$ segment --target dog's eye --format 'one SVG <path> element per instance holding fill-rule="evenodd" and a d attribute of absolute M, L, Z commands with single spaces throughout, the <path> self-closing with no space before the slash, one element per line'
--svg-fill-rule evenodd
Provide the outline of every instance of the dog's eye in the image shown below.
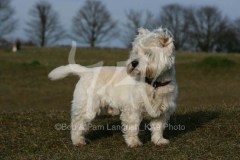
<path fill-rule="evenodd" d="M 151 56 L 151 52 L 150 51 L 146 51 L 145 54 L 145 55 L 150 57 Z"/>

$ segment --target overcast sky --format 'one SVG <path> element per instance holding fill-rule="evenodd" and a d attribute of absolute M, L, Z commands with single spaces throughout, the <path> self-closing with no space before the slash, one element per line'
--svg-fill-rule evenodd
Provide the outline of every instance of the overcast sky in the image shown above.
<path fill-rule="evenodd" d="M 111 13 L 114 19 L 118 21 L 120 25 L 124 22 L 125 18 L 125 12 L 130 9 L 143 10 L 149 10 L 156 15 L 160 13 L 160 8 L 165 5 L 173 3 L 178 3 L 185 6 L 196 6 L 194 7 L 206 5 L 216 6 L 226 15 L 230 18 L 233 19 L 240 17 L 240 0 L 100 0 L 106 5 L 108 9 Z M 53 8 L 57 11 L 60 16 L 61 23 L 62 23 L 65 29 L 69 32 L 71 31 L 72 18 L 76 13 L 78 9 L 82 6 L 85 0 L 48 0 L 52 5 L 53 3 Z M 24 28 L 26 28 L 25 24 L 28 20 L 29 16 L 28 15 L 29 9 L 39 0 L 12 0 L 12 4 L 16 11 L 16 16 L 19 20 L 19 27 L 15 32 L 12 37 L 15 38 L 20 37 L 18 38 L 26 39 L 24 31 Z M 111 42 L 107 42 L 105 45 L 121 47 L 122 45 L 120 38 L 116 38 L 116 40 L 112 40 Z M 64 43 L 70 44 L 72 40 L 68 39 L 69 40 L 64 40 Z"/>

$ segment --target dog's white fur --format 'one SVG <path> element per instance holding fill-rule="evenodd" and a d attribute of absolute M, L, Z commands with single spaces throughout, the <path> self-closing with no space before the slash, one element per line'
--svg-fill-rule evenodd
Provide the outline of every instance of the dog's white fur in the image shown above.
<path fill-rule="evenodd" d="M 152 118 L 150 123 L 152 135 L 151 139 L 154 144 L 158 145 L 170 142 L 162 137 L 165 126 L 169 119 L 171 114 L 175 111 L 176 106 L 177 88 L 175 77 L 175 70 L 174 66 L 175 60 L 175 55 L 173 42 L 173 38 L 167 30 L 162 28 L 157 29 L 151 32 L 146 29 L 140 28 L 139 33 L 136 37 L 133 43 L 133 48 L 127 63 L 127 67 L 103 67 L 87 68 L 83 66 L 75 64 L 71 64 L 54 69 L 49 75 L 50 79 L 55 80 L 63 78 L 70 74 L 78 75 L 80 79 L 75 88 L 72 104 L 71 117 L 71 126 L 73 127 L 71 131 L 71 138 L 74 145 L 82 145 L 86 144 L 84 135 L 88 128 L 88 124 L 93 120 L 102 107 L 109 107 L 109 105 L 114 112 L 120 110 L 120 118 L 124 127 L 123 131 L 125 140 L 128 146 L 133 147 L 138 146 L 142 144 L 138 137 L 139 126 L 144 114 Z M 169 84 L 156 88 L 144 82 L 144 77 L 151 78 L 158 82 L 172 81 Z M 135 67 L 132 66 L 132 61 L 138 61 L 138 65 Z"/>

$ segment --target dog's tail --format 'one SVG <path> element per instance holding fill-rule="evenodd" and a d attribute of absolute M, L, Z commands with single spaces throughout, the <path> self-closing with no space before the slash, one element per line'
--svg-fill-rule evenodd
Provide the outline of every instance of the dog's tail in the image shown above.
<path fill-rule="evenodd" d="M 49 73 L 48 76 L 51 80 L 55 80 L 62 79 L 66 77 L 71 74 L 74 75 L 78 75 L 79 77 L 81 76 L 83 72 L 87 72 L 88 70 L 89 69 L 85 67 L 77 64 L 68 64 L 70 65 L 61 66 L 57 68 L 56 68 Z"/>

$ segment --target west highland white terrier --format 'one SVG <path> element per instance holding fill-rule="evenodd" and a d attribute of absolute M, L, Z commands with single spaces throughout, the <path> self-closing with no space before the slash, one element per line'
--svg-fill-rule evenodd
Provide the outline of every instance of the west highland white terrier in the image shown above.
<path fill-rule="evenodd" d="M 110 107 L 108 110 L 111 114 L 120 113 L 120 118 L 122 122 L 123 130 L 125 141 L 129 147 L 135 147 L 142 144 L 138 136 L 139 126 L 144 116 L 151 117 L 150 125 L 152 134 L 151 137 L 151 141 L 157 145 L 166 144 L 170 142 L 163 137 L 163 132 L 169 119 L 171 114 L 175 111 L 176 107 L 177 87 L 175 76 L 175 53 L 172 34 L 167 29 L 161 28 L 151 31 L 146 29 L 140 28 L 136 37 L 133 43 L 133 47 L 131 51 L 129 59 L 127 61 L 126 67 L 112 67 L 108 66 L 89 68 L 75 64 L 70 64 L 56 68 L 48 75 L 51 80 L 61 79 L 71 74 L 79 76 L 80 78 L 75 88 L 72 102 L 71 117 L 71 138 L 74 145 L 85 145 L 86 143 L 84 136 L 91 122 L 101 110 L 101 108 Z"/>

